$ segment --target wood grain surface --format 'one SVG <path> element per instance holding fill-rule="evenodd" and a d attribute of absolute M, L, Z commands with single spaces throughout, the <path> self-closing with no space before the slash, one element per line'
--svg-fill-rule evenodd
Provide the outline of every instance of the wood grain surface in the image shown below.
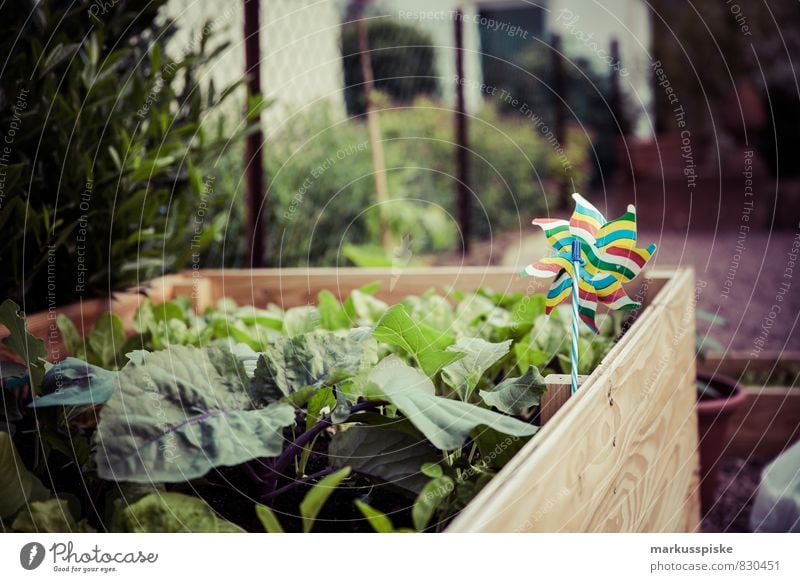
<path fill-rule="evenodd" d="M 637 532 L 694 531 L 699 523 L 697 429 L 695 409 L 694 318 L 694 279 L 691 270 L 679 270 L 670 278 L 646 310 L 576 394 L 450 525 L 450 532 L 557 532 L 630 531 Z"/>

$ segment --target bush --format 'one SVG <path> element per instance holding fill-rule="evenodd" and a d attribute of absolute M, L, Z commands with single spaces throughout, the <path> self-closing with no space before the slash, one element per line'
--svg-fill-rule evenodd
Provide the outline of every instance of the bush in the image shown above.
<path fill-rule="evenodd" d="M 372 162 L 366 125 L 354 120 L 333 121 L 326 112 L 317 112 L 287 124 L 287 131 L 273 139 L 267 148 L 270 188 L 266 204 L 269 214 L 269 252 L 271 265 L 330 265 L 344 262 L 341 255 L 343 245 L 380 244 Z M 431 100 L 422 99 L 409 106 L 382 105 L 380 116 L 391 200 L 388 206 L 389 222 L 397 245 L 404 236 L 410 236 L 413 254 L 437 252 L 457 246 L 455 151 L 453 140 L 453 111 Z M 520 123 L 519 116 L 500 115 L 487 105 L 470 123 L 470 185 L 474 193 L 473 236 L 482 238 L 504 230 L 526 228 L 531 217 L 548 213 L 551 180 L 561 169 L 561 160 L 530 123 Z M 585 174 L 587 142 L 571 134 L 566 150 L 573 167 L 572 174 L 579 182 Z"/>
<path fill-rule="evenodd" d="M 3 55 L 11 55 L 0 80 L 1 124 L 8 140 L 0 201 L 1 254 L 4 266 L 0 295 L 23 302 L 28 312 L 105 294 L 185 265 L 213 240 L 224 221 L 214 215 L 218 203 L 214 178 L 202 172 L 234 137 L 223 135 L 221 125 L 214 135 L 201 126 L 206 115 L 232 92 L 200 89 L 196 82 L 200 68 L 226 47 L 209 48 L 210 26 L 177 57 L 167 56 L 165 47 L 176 30 L 171 21 L 161 22 L 156 17 L 165 0 L 109 3 L 102 15 L 64 0 L 46 2 L 16 2 L 6 6 L 0 30 Z"/>
<path fill-rule="evenodd" d="M 435 95 L 438 91 L 435 55 L 431 35 L 411 25 L 399 23 L 388 18 L 383 18 L 365 23 L 375 88 L 389 96 L 397 103 L 409 103 L 421 95 Z M 343 27 L 342 46 L 346 104 L 349 115 L 363 115 L 366 110 L 366 105 L 360 59 L 359 42 L 355 23 Z"/>

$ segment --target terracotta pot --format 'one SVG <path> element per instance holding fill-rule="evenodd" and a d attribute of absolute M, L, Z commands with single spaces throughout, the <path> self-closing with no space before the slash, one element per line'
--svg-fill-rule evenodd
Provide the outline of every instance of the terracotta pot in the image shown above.
<path fill-rule="evenodd" d="M 718 464 L 729 445 L 728 428 L 732 415 L 738 411 L 747 400 L 747 394 L 734 379 L 727 376 L 698 371 L 697 379 L 709 384 L 725 397 L 721 398 L 698 401 L 697 406 L 700 449 L 701 481 L 701 505 L 703 514 L 707 513 L 715 503 L 718 475 Z"/>

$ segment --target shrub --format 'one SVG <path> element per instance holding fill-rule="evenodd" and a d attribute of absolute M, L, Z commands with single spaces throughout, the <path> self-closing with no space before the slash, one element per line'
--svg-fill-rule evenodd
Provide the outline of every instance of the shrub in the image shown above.
<path fill-rule="evenodd" d="M 210 25 L 179 56 L 168 56 L 164 49 L 175 31 L 173 23 L 156 19 L 164 0 L 109 3 L 102 15 L 64 0 L 46 2 L 16 2 L 6 7 L 0 29 L 3 54 L 11 56 L 0 79 L 1 125 L 8 141 L 0 202 L 0 228 L 4 234 L 0 249 L 4 264 L 0 295 L 23 301 L 29 311 L 101 295 L 184 265 L 214 238 L 223 221 L 213 217 L 216 203 L 214 179 L 201 171 L 234 137 L 223 135 L 221 125 L 214 135 L 202 126 L 206 115 L 232 93 L 199 88 L 196 81 L 202 66 L 212 60 L 226 45 L 210 48 Z"/>
<path fill-rule="evenodd" d="M 369 21 L 366 25 L 367 38 L 373 72 L 375 88 L 400 103 L 409 103 L 420 95 L 435 95 L 438 91 L 433 40 L 429 34 L 413 26 L 399 23 L 388 18 Z M 345 89 L 345 99 L 348 111 L 352 116 L 365 114 L 366 106 L 360 58 L 360 49 L 356 26 L 350 24 L 343 27 L 342 49 Z"/>
<path fill-rule="evenodd" d="M 287 124 L 287 130 L 273 139 L 267 148 L 270 188 L 267 200 L 270 263 L 277 266 L 342 264 L 341 251 L 344 244 L 379 244 L 378 213 L 374 196 L 374 179 L 367 130 L 363 123 L 352 120 L 333 121 L 327 112 L 315 112 Z M 396 241 L 410 235 L 413 254 L 436 252 L 456 246 L 455 196 L 456 188 L 452 111 L 442 104 L 423 98 L 409 106 L 382 104 L 380 115 L 390 194 L 389 221 Z M 500 115 L 488 104 L 470 121 L 470 186 L 474 193 L 473 236 L 485 237 L 503 230 L 526 228 L 530 217 L 548 212 L 552 178 L 561 170 L 561 160 L 530 123 L 521 123 L 518 116 Z M 585 174 L 587 143 L 576 134 L 571 134 L 566 151 L 572 165 L 571 176 L 580 182 Z"/>

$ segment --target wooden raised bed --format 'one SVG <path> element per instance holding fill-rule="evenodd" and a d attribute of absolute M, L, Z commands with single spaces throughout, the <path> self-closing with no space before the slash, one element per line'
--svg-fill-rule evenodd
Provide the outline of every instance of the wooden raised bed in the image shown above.
<path fill-rule="evenodd" d="M 800 439 L 800 388 L 776 385 L 769 383 L 765 385 L 742 385 L 749 398 L 730 420 L 729 433 L 730 441 L 724 453 L 725 457 L 752 458 L 769 462 Z M 792 364 L 800 364 L 800 353 L 795 352 L 765 353 L 758 358 L 751 358 L 745 353 L 733 353 L 723 358 L 706 358 L 702 367 L 709 372 L 723 374 L 740 381 L 746 371 L 763 372 L 769 375 L 773 373 L 779 361 Z"/>
<path fill-rule="evenodd" d="M 690 269 L 650 272 L 628 287 L 629 294 L 646 303 L 635 322 L 581 388 L 452 523 L 448 532 L 536 531 L 694 531 L 699 523 L 697 424 L 695 409 L 694 306 L 694 275 Z M 319 291 L 326 288 L 341 298 L 360 286 L 379 280 L 384 282 L 377 296 L 390 303 L 432 288 L 472 291 L 483 286 L 499 291 L 544 292 L 548 283 L 519 278 L 516 272 L 505 268 L 451 268 L 390 270 L 389 269 L 307 269 L 196 271 L 180 277 L 159 280 L 154 293 L 156 301 L 180 295 L 190 296 L 199 310 L 226 296 L 242 304 L 264 305 L 271 301 L 285 308 L 314 302 Z"/>

